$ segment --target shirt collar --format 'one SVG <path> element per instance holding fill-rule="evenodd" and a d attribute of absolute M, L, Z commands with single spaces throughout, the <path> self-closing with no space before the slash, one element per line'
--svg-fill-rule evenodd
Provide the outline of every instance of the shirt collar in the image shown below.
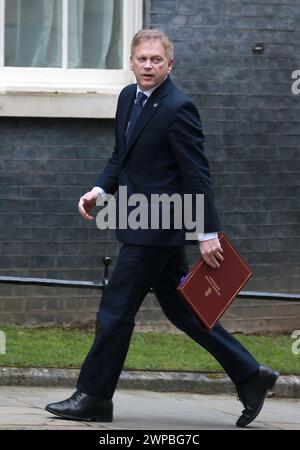
<path fill-rule="evenodd" d="M 149 98 L 154 91 L 155 91 L 158 86 L 154 86 L 156 87 L 150 89 L 146 91 L 142 91 L 137 84 L 137 87 L 136 96 L 140 93 L 138 92 L 142 92 Z"/>
<path fill-rule="evenodd" d="M 165 81 L 167 77 L 163 80 L 163 81 L 154 87 L 146 91 L 142 91 L 137 84 L 137 88 L 136 95 L 137 96 L 139 92 L 142 92 L 149 98 L 156 89 Z"/>

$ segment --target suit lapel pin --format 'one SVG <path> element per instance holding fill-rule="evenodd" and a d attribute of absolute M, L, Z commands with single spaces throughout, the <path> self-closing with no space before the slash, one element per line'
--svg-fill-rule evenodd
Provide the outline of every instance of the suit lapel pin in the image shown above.
<path fill-rule="evenodd" d="M 154 103 L 153 106 L 155 109 L 158 105 L 158 103 Z"/>

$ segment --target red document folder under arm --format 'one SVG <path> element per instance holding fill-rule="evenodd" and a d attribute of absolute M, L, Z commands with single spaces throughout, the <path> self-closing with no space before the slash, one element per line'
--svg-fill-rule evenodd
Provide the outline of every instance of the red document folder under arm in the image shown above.
<path fill-rule="evenodd" d="M 224 261 L 220 263 L 220 268 L 216 269 L 211 268 L 204 262 L 202 258 L 198 260 L 189 272 L 181 281 L 177 289 L 200 322 L 203 327 L 210 331 L 223 314 L 252 274 L 251 270 L 242 259 L 227 238 L 224 233 L 219 233 L 219 238 L 221 246 L 223 250 L 222 254 Z"/>

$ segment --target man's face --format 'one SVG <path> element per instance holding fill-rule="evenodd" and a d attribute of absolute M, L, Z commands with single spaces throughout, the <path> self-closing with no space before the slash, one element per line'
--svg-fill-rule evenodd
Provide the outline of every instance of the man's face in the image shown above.
<path fill-rule="evenodd" d="M 172 69 L 173 62 L 172 60 L 168 60 L 165 49 L 162 43 L 159 39 L 143 40 L 134 50 L 134 52 L 130 59 L 131 67 L 134 73 L 140 89 L 145 91 L 150 89 L 161 83 Z"/>

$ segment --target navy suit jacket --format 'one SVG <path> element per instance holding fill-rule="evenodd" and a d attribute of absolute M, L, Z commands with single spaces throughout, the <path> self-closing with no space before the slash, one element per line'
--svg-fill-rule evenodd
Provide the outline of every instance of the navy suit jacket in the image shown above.
<path fill-rule="evenodd" d="M 113 194 L 118 191 L 119 186 L 126 186 L 128 196 L 137 193 L 143 194 L 148 198 L 150 194 L 175 193 L 204 194 L 204 232 L 213 232 L 220 231 L 220 225 L 215 208 L 208 163 L 203 147 L 204 137 L 202 131 L 200 116 L 194 104 L 185 94 L 175 87 L 169 76 L 152 94 L 146 103 L 138 119 L 127 144 L 125 134 L 131 109 L 135 100 L 137 84 L 126 86 L 120 94 L 117 107 L 115 132 L 116 144 L 112 155 L 96 184 L 102 188 L 108 193 Z M 186 229 L 123 229 L 117 228 L 116 235 L 121 242 L 144 245 L 177 245 L 193 243 L 196 241 L 186 241 L 185 235 Z M 132 211 L 128 207 L 128 214 Z"/>

